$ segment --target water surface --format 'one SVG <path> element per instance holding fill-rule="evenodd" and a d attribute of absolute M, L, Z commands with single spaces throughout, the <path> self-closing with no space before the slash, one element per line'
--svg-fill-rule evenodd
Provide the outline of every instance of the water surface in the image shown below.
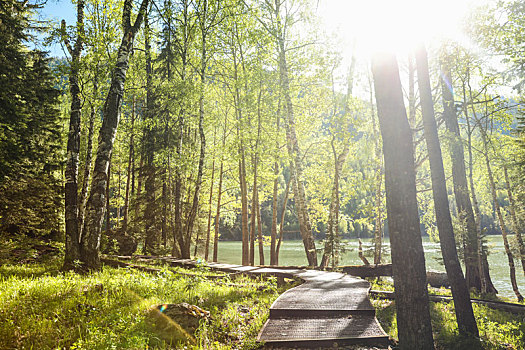
<path fill-rule="evenodd" d="M 488 257 L 492 280 L 500 295 L 508 297 L 515 298 L 510 282 L 508 262 L 504 249 L 502 238 L 499 236 L 488 236 L 488 245 L 490 253 Z M 307 262 L 302 241 L 284 241 L 281 247 L 280 254 L 280 265 L 307 265 Z M 219 262 L 237 264 L 241 263 L 241 241 L 220 241 L 219 245 L 218 258 Z M 439 243 L 432 242 L 424 236 L 423 240 L 427 269 L 445 271 L 444 266 L 441 261 L 441 253 Z M 345 242 L 346 251 L 342 254 L 341 265 L 348 265 L 363 264 L 358 256 L 358 243 L 357 239 L 352 239 Z M 525 294 L 525 278 L 519 259 L 515 259 L 517 282 L 521 292 Z M 390 262 L 389 250 L 390 248 L 388 238 L 384 242 L 386 253 L 383 262 Z M 363 246 L 365 250 L 373 247 L 369 238 L 363 241 Z M 269 264 L 269 246 L 265 246 L 265 262 Z M 259 264 L 258 250 L 258 246 L 256 246 L 256 254 L 255 263 Z M 368 261 L 374 261 L 369 256 Z M 319 241 L 315 243 L 320 247 Z"/>

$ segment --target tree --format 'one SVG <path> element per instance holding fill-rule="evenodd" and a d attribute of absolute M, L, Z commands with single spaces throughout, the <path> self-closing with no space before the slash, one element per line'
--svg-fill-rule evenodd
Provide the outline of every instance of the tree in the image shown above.
<path fill-rule="evenodd" d="M 416 50 L 416 65 L 422 110 L 424 129 L 430 164 L 435 213 L 439 235 L 442 254 L 454 301 L 458 328 L 461 334 L 475 337 L 479 336 L 476 322 L 470 300 L 470 295 L 460 264 L 457 252 L 449 206 L 443 162 L 434 111 L 429 74 L 427 53 L 423 44 L 419 44 Z M 469 257 L 475 254 L 475 245 L 471 249 Z"/>
<path fill-rule="evenodd" d="M 274 36 L 277 46 L 278 54 L 278 64 L 280 77 L 281 91 L 284 101 L 284 107 L 286 119 L 286 124 L 287 148 L 290 159 L 290 169 L 292 176 L 292 185 L 301 234 L 309 266 L 317 266 L 317 256 L 307 204 L 303 180 L 303 166 L 302 153 L 298 143 L 295 127 L 295 122 L 294 111 L 290 91 L 290 79 L 288 71 L 288 66 L 286 58 L 286 35 L 290 19 L 282 16 L 281 9 L 285 1 L 275 0 L 273 4 L 269 0 L 265 2 L 274 22 L 272 24 L 274 27 L 270 30 L 270 34 Z"/>
<path fill-rule="evenodd" d="M 376 53 L 372 60 L 372 69 L 379 120 L 383 143 L 383 149 L 385 164 L 385 177 L 388 223 L 391 243 L 394 284 L 396 295 L 397 322 L 400 347 L 404 349 L 434 349 L 427 290 L 425 262 L 421 237 L 417 204 L 412 137 L 405 110 L 397 61 L 392 53 Z"/>
<path fill-rule="evenodd" d="M 466 240 L 465 263 L 466 272 L 465 275 L 468 288 L 475 288 L 480 291 L 487 292 L 485 279 L 483 274 L 481 247 L 481 239 L 476 226 L 474 214 L 469 194 L 465 164 L 464 150 L 462 141 L 454 103 L 453 94 L 452 74 L 449 65 L 449 59 L 447 56 L 442 63 L 441 70 L 443 74 L 441 81 L 441 85 L 443 104 L 443 116 L 449 135 L 449 145 L 450 155 L 452 162 L 452 173 L 454 193 L 457 210 L 460 221 L 466 223 L 466 229 L 467 235 Z"/>
<path fill-rule="evenodd" d="M 62 121 L 57 107 L 60 91 L 55 88 L 55 77 L 50 67 L 56 68 L 58 62 L 49 60 L 44 52 L 27 47 L 26 43 L 30 39 L 29 30 L 35 27 L 35 23 L 31 20 L 31 14 L 38 6 L 25 1 L 7 0 L 0 7 L 0 193 L 0 233 L 28 235 L 58 239 L 62 230 L 60 223 L 60 209 L 63 204 L 61 197 L 62 189 L 61 171 L 63 164 L 64 150 L 62 146 Z"/>
<path fill-rule="evenodd" d="M 93 270 L 100 270 L 100 263 L 99 252 L 102 223 L 105 207 L 105 190 L 108 179 L 108 169 L 115 137 L 119 123 L 122 98 L 130 54 L 134 39 L 142 23 L 149 1 L 143 0 L 133 25 L 131 24 L 132 0 L 125 0 L 122 15 L 123 35 L 116 59 L 116 64 L 114 68 L 110 86 L 103 110 L 103 122 L 99 132 L 99 141 L 90 193 L 86 207 L 86 218 L 84 224 L 81 246 L 81 260 L 84 269 Z"/>

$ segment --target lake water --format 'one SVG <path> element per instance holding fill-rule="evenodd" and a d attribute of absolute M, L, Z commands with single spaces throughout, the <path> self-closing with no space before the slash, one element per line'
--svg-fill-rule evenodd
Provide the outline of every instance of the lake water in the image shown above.
<path fill-rule="evenodd" d="M 515 298 L 510 282 L 508 262 L 504 249 L 503 242 L 501 236 L 488 236 L 488 240 L 489 254 L 488 258 L 490 267 L 490 271 L 493 283 L 501 296 Z M 307 265 L 307 262 L 302 241 L 284 241 L 280 250 L 280 265 Z M 219 245 L 218 258 L 219 262 L 235 264 L 241 264 L 241 241 L 220 241 Z M 444 267 L 440 261 L 441 255 L 440 247 L 439 243 L 435 243 L 424 237 L 423 240 L 427 269 L 445 271 Z M 363 263 L 358 256 L 358 241 L 356 239 L 346 241 L 346 251 L 342 256 L 341 265 L 359 265 Z M 518 285 L 523 295 L 525 292 L 525 278 L 519 259 L 515 258 L 516 274 Z M 371 247 L 370 239 L 363 240 L 363 249 L 367 249 Z M 269 246 L 265 246 L 265 261 L 269 264 Z M 387 238 L 384 245 L 387 252 L 389 252 L 389 242 Z M 388 254 L 384 257 L 383 262 L 390 262 L 390 255 Z M 258 264 L 258 247 L 256 244 L 256 257 L 255 263 Z M 319 241 L 315 246 L 320 247 Z M 374 258 L 368 258 L 370 262 Z"/>

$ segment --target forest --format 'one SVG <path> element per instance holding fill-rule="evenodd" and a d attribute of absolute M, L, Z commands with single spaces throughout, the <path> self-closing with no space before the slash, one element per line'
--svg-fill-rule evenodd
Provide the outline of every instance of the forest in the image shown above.
<path fill-rule="evenodd" d="M 250 349 L 265 346 L 256 339 L 274 300 L 301 282 L 293 278 L 243 276 L 233 280 L 207 265 L 215 262 L 251 266 L 293 267 L 342 272 L 349 265 L 370 269 L 391 268 L 390 274 L 367 279 L 374 290 L 395 291 L 395 302 L 370 296 L 380 323 L 396 349 L 525 349 L 525 244 L 525 4 L 519 0 L 468 2 L 393 1 L 291 0 L 0 0 L 0 339 L 0 348 L 136 349 L 141 348 Z M 149 306 L 184 302 L 212 316 L 174 339 L 151 328 Z M 518 314 L 478 305 L 471 298 L 524 307 Z M 427 271 L 439 270 L 449 288 L 434 288 Z M 428 302 L 434 293 L 452 298 L 453 304 Z M 191 266 L 168 267 L 170 261 L 191 261 Z"/>

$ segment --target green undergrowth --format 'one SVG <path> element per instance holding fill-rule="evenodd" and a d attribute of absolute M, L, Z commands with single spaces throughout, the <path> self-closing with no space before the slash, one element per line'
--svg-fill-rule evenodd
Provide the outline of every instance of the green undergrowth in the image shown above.
<path fill-rule="evenodd" d="M 474 303 L 472 304 L 480 335 L 482 349 L 518 350 L 525 349 L 525 315 L 518 315 L 502 311 L 491 309 L 485 306 Z M 479 343 L 460 337 L 458 331 L 453 302 L 446 303 L 442 302 L 437 303 L 431 302 L 430 309 L 434 338 L 437 350 L 472 349 L 479 349 Z M 376 315 L 383 329 L 392 337 L 397 339 L 397 327 L 395 305 L 395 301 L 375 299 L 371 299 L 372 303 L 376 309 Z M 393 290 L 392 284 L 388 282 L 371 280 L 373 290 Z M 429 294 L 450 295 L 450 290 L 429 288 Z M 498 298 L 493 296 L 491 300 L 510 301 L 503 298 Z"/>
<path fill-rule="evenodd" d="M 104 267 L 102 271 L 87 275 L 59 272 L 61 257 L 57 256 L 44 264 L 36 262 L 25 264 L 5 264 L 0 267 L 0 349 L 143 349 L 147 348 L 170 349 L 251 349 L 259 346 L 256 342 L 257 334 L 267 318 L 270 305 L 285 289 L 292 286 L 278 287 L 274 279 L 256 280 L 243 277 L 209 279 L 205 275 L 217 275 L 204 267 L 188 270 L 177 268 L 178 274 L 163 267 L 159 273 L 148 273 L 126 268 L 114 268 Z M 156 305 L 183 302 L 195 305 L 210 312 L 211 318 L 206 322 L 201 323 L 195 334 L 194 343 L 173 344 L 157 331 L 148 317 L 150 309 Z"/>

